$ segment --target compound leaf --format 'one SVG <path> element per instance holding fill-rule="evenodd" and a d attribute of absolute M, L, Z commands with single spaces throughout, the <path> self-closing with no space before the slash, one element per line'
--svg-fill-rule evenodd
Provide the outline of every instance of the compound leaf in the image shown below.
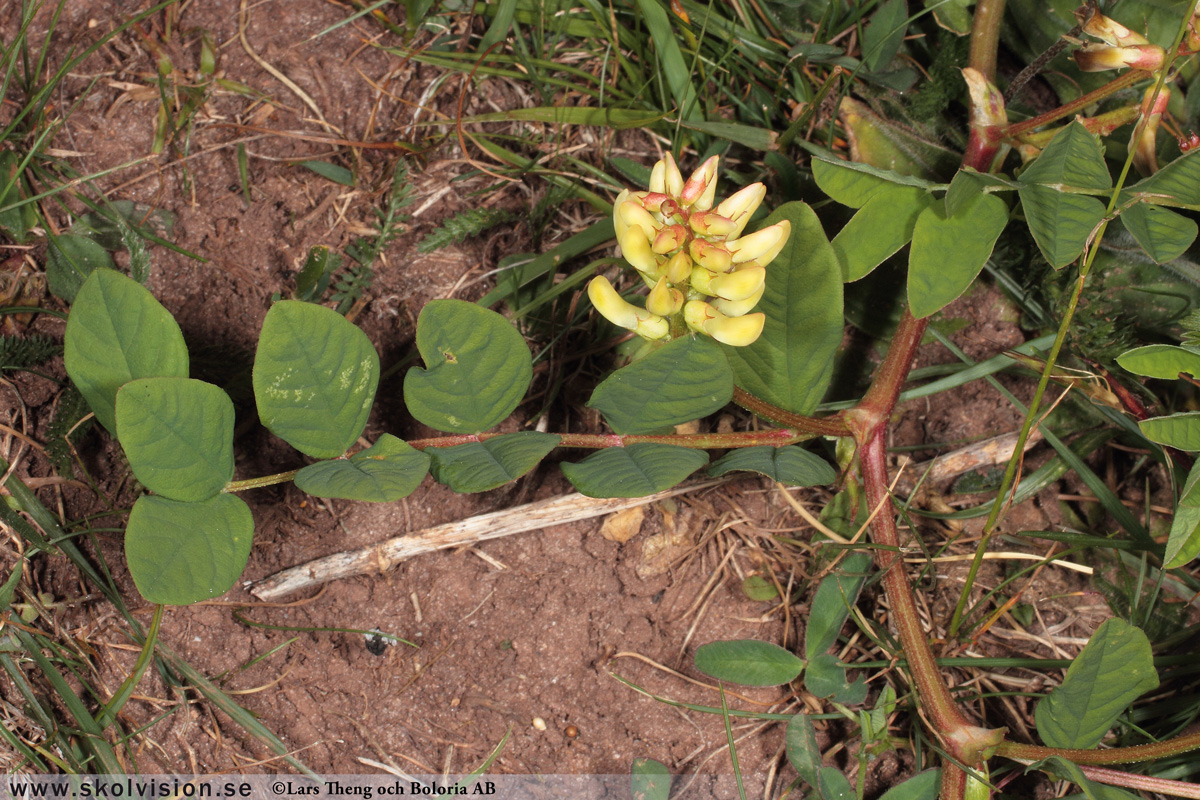
<path fill-rule="evenodd" d="M 600 450 L 577 463 L 565 462 L 561 465 L 564 475 L 582 494 L 592 497 L 602 498 L 647 496 L 673 487 L 693 472 L 707 464 L 708 456 L 703 451 L 656 443 L 639 443 L 624 447 L 613 447 Z"/>
<path fill-rule="evenodd" d="M 1122 213 L 1119 218 L 1127 230 L 1152 260 L 1160 264 L 1171 261 L 1184 254 L 1197 237 L 1198 229 L 1196 222 L 1168 209 L 1139 202 Z"/>
<path fill-rule="evenodd" d="M 356 440 L 365 427 L 375 395 L 380 372 L 378 355 L 367 336 L 358 328 L 332 309 L 300 301 L 284 300 L 273 304 L 264 321 L 253 369 L 253 389 L 261 421 L 274 434 L 302 452 L 315 458 L 330 458 L 342 455 Z"/>
<path fill-rule="evenodd" d="M 431 448 L 429 452 L 433 459 L 431 471 L 434 479 L 459 493 L 470 493 L 488 491 L 517 479 L 529 471 L 560 443 L 560 437 L 552 434 L 529 431 L 502 435 L 482 442 L 473 442 L 446 448 Z"/>
<path fill-rule="evenodd" d="M 847 681 L 846 670 L 839 662 L 834 654 L 824 653 L 809 659 L 805 674 L 805 688 L 818 698 L 830 698 L 835 702 L 847 705 L 857 705 L 864 702 L 868 694 L 868 688 L 864 679 L 860 678 L 852 683 Z"/>
<path fill-rule="evenodd" d="M 793 412 L 807 414 L 815 410 L 830 383 L 834 357 L 843 337 L 843 286 L 837 258 L 814 212 L 805 203 L 793 202 L 781 206 L 765 220 L 764 226 L 787 218 L 791 224 L 791 234 L 783 250 L 767 268 L 765 292 L 757 307 L 766 315 L 765 329 L 759 339 L 748 347 L 725 347 L 737 384 L 758 397 Z"/>
<path fill-rule="evenodd" d="M 587 405 L 602 413 L 614 431 L 620 434 L 637 434 L 669 432 L 674 425 L 704 417 L 722 408 L 732 399 L 734 384 L 733 374 L 725 354 L 715 341 L 706 337 L 685 336 L 673 340 L 644 358 L 616 371 L 597 386 Z"/>
<path fill-rule="evenodd" d="M 521 401 L 532 378 L 532 358 L 523 337 L 503 315 L 468 302 L 456 300 L 436 300 L 427 304 L 419 315 L 416 342 L 427 368 L 414 367 L 405 375 L 404 396 L 410 412 L 420 422 L 439 430 L 457 433 L 480 433 L 494 426 L 507 417 Z"/>
<path fill-rule="evenodd" d="M 1104 159 L 1104 152 L 1096 135 L 1089 132 L 1080 122 L 1073 122 L 1057 133 L 1040 155 L 1019 177 L 1020 182 L 1027 184 L 1063 185 L 1085 189 L 1108 190 L 1112 188 L 1112 180 Z"/>
<path fill-rule="evenodd" d="M 1152 441 L 1186 451 L 1200 451 L 1200 412 L 1188 412 L 1152 418 L 1140 421 L 1139 426 L 1143 434 Z"/>
<path fill-rule="evenodd" d="M 133 379 L 154 377 L 187 377 L 189 368 L 188 352 L 181 331 L 170 313 L 139 283 L 113 270 L 101 269 L 93 272 L 79 290 L 69 316 L 65 332 L 64 357 L 67 373 L 85 398 L 100 424 L 112 433 L 116 431 L 115 406 L 118 389 Z"/>
<path fill-rule="evenodd" d="M 889 183 L 875 193 L 832 240 L 832 247 L 839 261 L 843 282 L 851 282 L 863 278 L 912 239 L 917 219 L 932 201 L 932 197 L 920 188 Z"/>
<path fill-rule="evenodd" d="M 1159 686 L 1149 640 L 1142 631 L 1117 617 L 1104 622 L 1069 668 L 1062 684 L 1038 704 L 1035 710 L 1035 720 L 1040 737 L 1049 747 L 1083 749 L 1096 746 L 1118 717 L 1138 696 Z"/>
<path fill-rule="evenodd" d="M 1072 262 L 1080 255 L 1092 233 L 1105 215 L 1105 206 L 1097 198 L 1079 194 L 1069 194 L 1044 185 L 1028 185 L 1018 191 L 1027 223 L 1041 253 L 1054 268 L 1058 269 Z"/>
<path fill-rule="evenodd" d="M 392 502 L 406 497 L 418 487 L 430 468 L 430 455 L 389 434 L 384 434 L 370 447 L 348 458 L 324 461 L 304 467 L 296 474 L 294 482 L 300 490 L 317 497 L 346 499 L 370 502 Z"/>
<path fill-rule="evenodd" d="M 695 657 L 695 666 L 700 672 L 719 680 L 749 686 L 774 686 L 789 683 L 801 674 L 806 663 L 786 649 L 769 642 L 757 640 L 714 641 L 698 648 Z"/>
<path fill-rule="evenodd" d="M 1182 205 L 1193 206 L 1200 205 L 1200 151 L 1192 150 L 1165 166 L 1157 172 L 1128 188 L 1129 193 L 1152 195 L 1157 202 L 1169 205 Z"/>
<path fill-rule="evenodd" d="M 218 494 L 234 476 L 233 442 L 235 415 L 232 401 L 221 388 L 205 382 L 188 378 L 168 377 L 138 379 L 125 384 L 117 393 L 116 408 L 117 435 L 136 477 L 148 489 L 167 498 L 189 502 L 205 500 Z"/>
<path fill-rule="evenodd" d="M 200 502 L 182 502 L 154 496 L 143 496 L 136 501 L 130 514 L 125 536 L 125 551 L 130 572 L 139 591 L 148 602 L 172 605 L 185 605 L 214 598 L 228 591 L 242 572 L 249 558 L 253 532 L 253 518 L 249 508 L 241 499 L 229 494 L 220 494 Z"/>
<path fill-rule="evenodd" d="M 798 446 L 792 445 L 783 447 L 764 446 L 734 449 L 710 466 L 708 474 L 718 476 L 734 471 L 750 471 L 762 474 L 774 481 L 789 485 L 810 486 L 830 484 L 837 478 L 837 473 L 824 459 Z"/>
<path fill-rule="evenodd" d="M 953 216 L 946 214 L 946 203 L 934 202 L 921 212 L 915 224 L 910 251 L 908 281 L 908 297 L 912 314 L 919 318 L 931 315 L 961 295 L 976 278 L 991 255 L 995 244 L 1008 222 L 1008 211 L 1005 201 L 993 194 L 978 193 L 962 202 Z"/>

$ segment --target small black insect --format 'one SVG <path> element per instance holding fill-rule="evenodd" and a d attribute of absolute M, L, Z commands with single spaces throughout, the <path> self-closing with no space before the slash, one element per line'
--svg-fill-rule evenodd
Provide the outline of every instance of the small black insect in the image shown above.
<path fill-rule="evenodd" d="M 369 633 L 365 635 L 365 643 L 367 651 L 373 655 L 378 656 L 382 656 L 386 653 L 387 649 L 395 644 L 394 638 L 384 634 L 380 629 L 376 628 Z"/>

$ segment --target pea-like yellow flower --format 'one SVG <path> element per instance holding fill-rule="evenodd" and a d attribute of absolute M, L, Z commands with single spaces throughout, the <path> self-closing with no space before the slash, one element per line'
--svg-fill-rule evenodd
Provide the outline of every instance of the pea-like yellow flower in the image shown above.
<path fill-rule="evenodd" d="M 743 232 L 765 197 L 765 185 L 755 182 L 715 205 L 718 157 L 708 158 L 686 181 L 670 153 L 652 167 L 648 191 L 621 191 L 614 204 L 614 229 L 624 257 L 651 288 L 644 311 L 622 299 L 605 277 L 594 278 L 587 290 L 595 308 L 613 323 L 654 341 L 684 335 L 689 331 L 706 335 L 726 344 L 743 347 L 754 342 L 762 332 L 766 316 L 750 313 L 765 291 L 766 267 L 780 254 L 791 234 L 790 223 L 785 220 L 745 236 Z"/>

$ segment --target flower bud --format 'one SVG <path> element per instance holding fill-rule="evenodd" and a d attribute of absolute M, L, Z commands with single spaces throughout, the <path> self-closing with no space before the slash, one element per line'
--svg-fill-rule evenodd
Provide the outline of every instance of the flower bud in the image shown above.
<path fill-rule="evenodd" d="M 766 269 L 761 266 L 752 266 L 716 276 L 710 283 L 711 292 L 705 292 L 727 300 L 743 300 L 761 291 L 765 284 Z"/>
<path fill-rule="evenodd" d="M 782 249 L 790 235 L 790 222 L 786 219 L 738 239 L 726 243 L 732 254 L 734 263 L 741 263 L 753 260 L 763 267 L 774 259 Z"/>
<path fill-rule="evenodd" d="M 723 246 L 700 239 L 693 239 L 689 246 L 689 252 L 692 258 L 700 265 L 715 272 L 724 272 L 729 270 L 733 262 L 732 254 Z"/>
<path fill-rule="evenodd" d="M 673 256 L 667 263 L 664 268 L 665 275 L 668 281 L 674 285 L 682 285 L 688 281 L 693 269 L 693 261 L 687 253 L 681 251 Z"/>
<path fill-rule="evenodd" d="M 648 311 L 640 309 L 624 300 L 604 276 L 596 276 L 588 285 L 588 296 L 596 310 L 608 320 L 619 327 L 632 330 L 645 338 L 654 340 L 663 338 L 669 334 L 669 323 L 663 318 Z"/>
<path fill-rule="evenodd" d="M 662 277 L 652 289 L 647 297 L 646 306 L 647 311 L 660 316 L 668 317 L 676 313 L 682 308 L 684 301 L 683 295 L 680 291 L 669 286 L 667 277 Z"/>
<path fill-rule="evenodd" d="M 1133 163 L 1141 175 L 1153 175 L 1158 169 L 1156 146 L 1157 134 L 1163 113 L 1167 110 L 1171 92 L 1165 84 L 1156 96 L 1153 85 L 1145 90 L 1141 110 L 1141 117 L 1134 129 L 1131 139 L 1131 144 L 1135 149 Z"/>
<path fill-rule="evenodd" d="M 700 266 L 695 266 L 690 273 L 689 284 L 692 290 L 701 294 L 708 296 L 712 296 L 716 294 L 711 287 L 712 280 L 719 274 Z"/>
<path fill-rule="evenodd" d="M 765 184 L 758 182 L 747 186 L 732 195 L 717 206 L 716 213 L 730 219 L 735 227 L 727 235 L 734 238 L 739 237 L 749 221 L 764 199 L 766 191 Z"/>
<path fill-rule="evenodd" d="M 1162 67 L 1165 55 L 1163 48 L 1150 44 L 1115 47 L 1103 44 L 1088 44 L 1075 52 L 1073 57 L 1081 71 L 1088 72 L 1095 72 L 1129 67 L 1149 71 L 1156 71 Z"/>
<path fill-rule="evenodd" d="M 680 225 L 672 225 L 661 230 L 653 240 L 652 249 L 655 254 L 666 254 L 678 249 L 686 243 L 689 233 L 687 227 Z"/>
<path fill-rule="evenodd" d="M 664 193 L 672 197 L 679 197 L 683 191 L 684 181 L 672 155 L 668 152 L 665 157 L 656 163 L 652 170 L 649 186 L 651 192 Z"/>
<path fill-rule="evenodd" d="M 636 200 L 627 200 L 616 206 L 616 212 L 614 222 L 618 235 L 635 226 L 640 229 L 648 241 L 653 241 L 657 235 L 661 226 L 657 219 Z"/>
<path fill-rule="evenodd" d="M 765 315 L 760 313 L 736 317 L 728 317 L 708 303 L 700 300 L 691 300 L 684 307 L 684 315 L 685 321 L 691 329 L 708 335 L 720 342 L 732 346 L 743 346 L 751 344 L 761 335 L 765 322 Z"/>
<path fill-rule="evenodd" d="M 666 194 L 653 192 L 638 192 L 633 196 L 638 198 L 642 206 L 647 210 L 653 212 L 659 212 L 666 201 L 671 200 Z M 624 190 L 618 197 L 618 201 L 622 200 L 622 195 L 626 194 L 628 190 Z M 618 204 L 619 203 L 614 203 L 614 207 Z"/>
<path fill-rule="evenodd" d="M 1096 38 L 1111 46 L 1143 45 L 1148 43 L 1147 39 L 1104 15 L 1095 11 L 1094 7 L 1083 6 L 1075 11 L 1075 15 L 1082 27 L 1082 31 L 1088 35 Z"/>
<path fill-rule="evenodd" d="M 690 227 L 696 234 L 712 236 L 729 236 L 733 234 L 736 226 L 732 220 L 714 212 L 709 211 L 705 212 L 694 212 L 690 214 L 688 222 Z"/>
<path fill-rule="evenodd" d="M 618 242 L 621 247 L 623 257 L 638 270 L 644 272 L 657 273 L 658 264 L 648 239 L 639 227 L 630 227 L 624 233 L 618 236 Z"/>
<path fill-rule="evenodd" d="M 753 295 L 741 300 L 728 300 L 718 297 L 710 301 L 711 305 L 729 317 L 739 317 L 751 311 L 758 303 L 765 291 L 765 282 Z"/>
<path fill-rule="evenodd" d="M 719 160 L 718 156 L 712 156 L 693 173 L 683 187 L 679 195 L 681 203 L 686 207 L 690 207 L 697 211 L 708 211 L 712 206 L 715 195 L 716 181 L 716 173 Z"/>

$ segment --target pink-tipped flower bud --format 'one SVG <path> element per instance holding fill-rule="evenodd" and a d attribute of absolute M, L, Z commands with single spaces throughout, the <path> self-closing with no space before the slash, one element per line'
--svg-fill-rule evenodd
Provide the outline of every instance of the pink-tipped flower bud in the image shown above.
<path fill-rule="evenodd" d="M 719 156 L 712 156 L 693 173 L 684 185 L 679 195 L 681 204 L 697 211 L 707 211 L 711 208 L 715 197 L 716 175 L 719 160 Z"/>
<path fill-rule="evenodd" d="M 1125 68 L 1128 67 L 1152 72 L 1161 68 L 1164 62 L 1165 52 L 1160 46 L 1150 44 L 1115 47 L 1104 44 L 1088 44 L 1075 52 L 1073 56 L 1080 70 L 1087 72 L 1094 72 Z"/>
<path fill-rule="evenodd" d="M 665 202 L 670 199 L 666 194 L 651 192 L 638 192 L 633 196 L 638 198 L 642 206 L 647 210 L 653 212 L 659 212 Z"/>
<path fill-rule="evenodd" d="M 763 183 L 759 182 L 746 186 L 720 203 L 716 209 L 717 213 L 730 219 L 734 225 L 733 229 L 727 235 L 734 238 L 739 237 L 765 197 L 766 188 Z"/>
<path fill-rule="evenodd" d="M 712 211 L 694 212 L 690 214 L 688 223 L 692 231 L 700 235 L 726 237 L 734 234 L 736 226 L 732 220 Z"/>
<path fill-rule="evenodd" d="M 638 227 L 649 242 L 654 240 L 662 226 L 656 218 L 637 201 L 631 199 L 626 200 L 615 207 L 614 226 L 619 238 L 631 227 Z"/>
<path fill-rule="evenodd" d="M 733 256 L 733 263 L 744 263 L 752 260 L 761 266 L 765 266 L 778 255 L 790 236 L 791 228 L 788 219 L 779 222 L 748 235 L 726 243 Z"/>
<path fill-rule="evenodd" d="M 689 253 L 694 261 L 704 267 L 715 272 L 727 272 L 733 264 L 733 258 L 729 250 L 723 246 L 701 239 L 693 239 L 689 245 Z"/>
<path fill-rule="evenodd" d="M 686 253 L 681 251 L 670 258 L 664 268 L 665 276 L 670 283 L 674 285 L 684 285 L 689 279 L 693 269 L 694 263 L 690 256 Z"/>
<path fill-rule="evenodd" d="M 706 293 L 728 300 L 743 300 L 761 291 L 765 284 L 766 270 L 761 266 L 753 266 L 748 268 L 740 269 L 716 276 L 710 283 L 711 291 Z"/>
<path fill-rule="evenodd" d="M 650 312 L 659 316 L 668 317 L 678 312 L 684 304 L 684 296 L 680 291 L 669 286 L 667 278 L 663 276 L 651 290 L 646 300 L 646 309 Z"/>
<path fill-rule="evenodd" d="M 672 225 L 661 230 L 654 239 L 652 246 L 653 252 L 657 254 L 666 254 L 678 249 L 686 243 L 689 237 L 688 228 L 682 225 Z"/>
<path fill-rule="evenodd" d="M 1075 15 L 1082 27 L 1083 32 L 1112 46 L 1144 45 L 1149 43 L 1147 39 L 1108 17 L 1095 11 L 1094 7 L 1088 6 L 1082 6 L 1075 11 Z"/>
<path fill-rule="evenodd" d="M 1144 94 L 1141 110 L 1141 117 L 1134 129 L 1131 139 L 1131 144 L 1135 149 L 1133 163 L 1141 175 L 1153 175 L 1158 169 L 1156 146 L 1157 134 L 1163 114 L 1166 110 L 1170 99 L 1170 91 L 1166 85 L 1156 94 L 1153 86 L 1147 88 Z"/>
<path fill-rule="evenodd" d="M 681 195 L 684 183 L 682 175 L 671 153 L 668 152 L 663 159 L 657 162 L 652 169 L 649 187 L 651 192 L 664 193 L 672 197 L 677 198 Z"/>

